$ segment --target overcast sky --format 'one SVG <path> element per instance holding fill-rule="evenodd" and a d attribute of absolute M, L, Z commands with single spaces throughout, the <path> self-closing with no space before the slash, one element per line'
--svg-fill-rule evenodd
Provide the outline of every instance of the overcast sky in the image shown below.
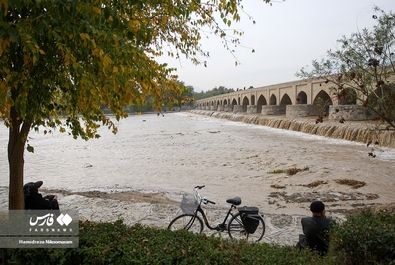
<path fill-rule="evenodd" d="M 256 49 L 254 54 L 250 49 L 239 47 L 236 51 L 236 55 L 241 64 L 235 67 L 235 60 L 230 53 L 225 50 L 218 38 L 203 39 L 203 47 L 210 52 L 210 56 L 207 60 L 207 67 L 194 65 L 185 59 L 178 60 L 167 58 L 160 58 L 161 63 L 165 61 L 171 66 L 176 68 L 180 80 L 194 87 L 195 91 L 205 91 L 221 85 L 230 88 L 240 88 L 252 86 L 256 87 L 296 80 L 295 74 L 301 67 L 309 65 L 313 59 L 319 59 L 325 56 L 327 50 L 337 48 L 337 40 L 344 35 L 348 35 L 365 27 L 370 27 L 374 24 L 373 15 L 373 7 L 377 6 L 387 11 L 395 11 L 395 0 L 295 0 L 275 1 L 272 6 L 265 4 L 260 0 L 243 0 L 246 12 L 255 18 L 256 24 L 252 24 L 245 16 L 242 21 L 233 27 L 244 30 L 244 35 L 241 40 L 243 45 Z"/>

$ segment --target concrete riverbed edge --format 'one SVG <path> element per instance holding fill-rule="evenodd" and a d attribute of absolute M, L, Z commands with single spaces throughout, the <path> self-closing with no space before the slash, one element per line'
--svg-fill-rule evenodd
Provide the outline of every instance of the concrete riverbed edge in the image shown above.
<path fill-rule="evenodd" d="M 382 128 L 374 122 L 349 122 L 341 123 L 334 121 L 329 121 L 325 120 L 321 123 L 316 124 L 314 118 L 296 119 L 288 119 L 285 117 L 272 117 L 259 114 L 249 114 L 212 111 L 202 110 L 191 110 L 188 112 L 195 114 L 209 116 L 216 118 L 265 126 L 275 128 L 295 131 L 332 138 L 340 139 L 364 143 L 378 143 L 378 145 L 386 147 L 395 148 L 395 130 L 387 130 Z"/>

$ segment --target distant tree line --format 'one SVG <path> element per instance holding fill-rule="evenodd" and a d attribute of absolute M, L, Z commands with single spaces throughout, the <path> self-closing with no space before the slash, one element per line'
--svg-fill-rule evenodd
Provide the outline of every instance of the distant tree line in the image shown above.
<path fill-rule="evenodd" d="M 182 106 L 192 106 L 194 101 L 211 97 L 218 95 L 234 92 L 236 91 L 231 88 L 227 88 L 223 86 L 215 87 L 207 91 L 195 92 L 194 87 L 189 85 L 185 85 L 184 82 L 178 81 L 178 85 L 182 88 L 178 90 L 165 90 L 162 96 L 162 105 L 158 106 L 155 104 L 156 102 L 153 96 L 149 95 L 135 103 L 131 105 L 125 106 L 124 110 L 129 113 L 142 112 L 162 111 L 171 110 L 176 107 L 179 108 Z M 104 112 L 111 113 L 111 111 L 105 107 L 103 107 Z"/>
<path fill-rule="evenodd" d="M 212 89 L 207 91 L 195 92 L 193 94 L 195 100 L 198 100 L 207 98 L 212 97 L 218 95 L 234 92 L 235 90 L 230 88 L 230 89 L 227 88 L 223 86 L 218 86 L 220 87 L 215 87 Z"/>
<path fill-rule="evenodd" d="M 144 97 L 140 98 L 133 103 L 124 107 L 124 111 L 128 113 L 147 112 L 152 112 L 156 111 L 160 112 L 172 110 L 175 108 L 181 108 L 181 106 L 192 106 L 194 99 L 194 91 L 192 86 L 186 86 L 182 81 L 177 81 L 178 90 L 163 89 L 161 97 L 161 105 L 158 105 L 156 100 L 153 95 L 147 95 Z M 107 114 L 112 114 L 111 110 L 107 107 L 103 105 L 102 111 Z"/>

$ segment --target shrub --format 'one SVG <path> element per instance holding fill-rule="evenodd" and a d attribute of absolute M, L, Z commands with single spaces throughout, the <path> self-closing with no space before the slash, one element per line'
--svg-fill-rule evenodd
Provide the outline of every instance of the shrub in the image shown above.
<path fill-rule="evenodd" d="M 330 255 L 334 256 L 338 264 L 395 264 L 395 214 L 382 211 L 375 213 L 371 210 L 367 210 L 351 216 L 343 224 L 336 226 L 331 232 Z"/>
<path fill-rule="evenodd" d="M 316 254 L 309 251 L 299 252 L 296 248 L 271 245 L 265 243 L 259 244 L 251 244 L 242 241 L 236 242 L 210 236 L 192 234 L 184 231 L 173 232 L 166 230 L 146 227 L 139 225 L 128 227 L 120 221 L 113 223 L 102 223 L 80 222 L 80 247 L 76 249 L 28 249 L 8 250 L 12 260 L 18 264 L 55 264 L 59 265 L 64 264 L 323 264 L 324 260 Z"/>
<path fill-rule="evenodd" d="M 13 264 L 54 264 L 58 265 L 67 264 L 196 264 L 352 264 L 395 264 L 395 213 L 365 211 L 349 217 L 347 221 L 334 227 L 331 232 L 330 250 L 327 257 L 323 258 L 309 250 L 299 251 L 294 247 L 288 247 L 266 244 L 252 244 L 242 241 L 231 241 L 216 237 L 192 234 L 184 231 L 173 232 L 166 230 L 135 225 L 131 227 L 127 226 L 120 220 L 113 223 L 106 223 L 80 222 L 79 248 L 73 249 L 7 249 L 8 263 Z"/>

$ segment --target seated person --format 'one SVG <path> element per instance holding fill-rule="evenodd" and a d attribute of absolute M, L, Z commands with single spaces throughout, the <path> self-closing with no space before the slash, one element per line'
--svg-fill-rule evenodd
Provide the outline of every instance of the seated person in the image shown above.
<path fill-rule="evenodd" d="M 38 189 L 42 186 L 43 182 L 42 181 L 38 181 L 36 182 L 30 182 L 25 184 L 23 188 L 24 190 L 24 195 L 25 209 L 28 210 L 44 210 L 48 209 L 53 210 L 59 210 L 59 207 L 58 202 L 55 196 L 53 195 L 48 195 L 44 197 L 38 191 Z"/>
<path fill-rule="evenodd" d="M 310 209 L 312 213 L 312 217 L 305 217 L 301 220 L 303 231 L 305 237 L 300 241 L 298 245 L 302 247 L 306 246 L 312 249 L 318 251 L 322 255 L 326 254 L 328 250 L 329 236 L 329 231 L 332 221 L 325 216 L 325 206 L 323 202 L 319 201 L 313 201 L 310 206 Z"/>

